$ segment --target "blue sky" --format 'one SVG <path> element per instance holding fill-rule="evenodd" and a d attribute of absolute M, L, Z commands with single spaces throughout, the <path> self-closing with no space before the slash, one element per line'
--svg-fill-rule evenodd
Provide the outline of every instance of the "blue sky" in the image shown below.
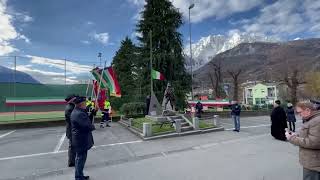
<path fill-rule="evenodd" d="M 110 63 L 121 42 L 126 36 L 135 39 L 135 26 L 140 17 L 139 13 L 143 8 L 144 0 L 101 0 L 97 1 L 87 0 L 0 0 L 0 55 L 21 55 L 34 62 L 30 64 L 27 60 L 20 63 L 20 70 L 30 71 L 45 65 L 50 62 L 59 64 L 64 59 L 72 60 L 75 66 L 86 65 L 90 66 L 99 63 L 97 56 L 98 52 L 103 52 L 103 59 Z M 306 38 L 319 37 L 320 33 L 320 0 L 315 0 L 171 0 L 173 4 L 183 15 L 185 23 L 179 31 L 183 34 L 184 45 L 188 43 L 189 34 L 187 17 L 189 4 L 196 3 L 191 12 L 192 26 L 192 42 L 196 43 L 201 37 L 218 34 L 229 35 L 234 32 L 263 34 L 285 41 L 300 38 Z M 55 66 L 51 72 L 58 72 L 54 68 L 61 69 L 61 66 Z M 42 58 L 46 63 L 40 64 Z"/>

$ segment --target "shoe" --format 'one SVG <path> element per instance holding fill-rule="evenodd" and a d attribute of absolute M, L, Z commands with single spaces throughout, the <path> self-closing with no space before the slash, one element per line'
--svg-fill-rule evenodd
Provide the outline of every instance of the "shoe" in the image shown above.
<path fill-rule="evenodd" d="M 74 163 L 70 163 L 69 162 L 68 167 L 74 167 L 76 165 Z"/>
<path fill-rule="evenodd" d="M 104 128 L 104 125 L 100 125 L 100 128 Z"/>
<path fill-rule="evenodd" d="M 232 130 L 236 132 L 237 130 L 236 129 Z"/>
<path fill-rule="evenodd" d="M 84 180 L 89 180 L 91 178 L 88 176 L 84 176 Z"/>
<path fill-rule="evenodd" d="M 106 127 L 112 127 L 110 125 L 106 125 Z"/>
<path fill-rule="evenodd" d="M 238 132 L 240 132 L 240 130 L 235 130 Z"/>

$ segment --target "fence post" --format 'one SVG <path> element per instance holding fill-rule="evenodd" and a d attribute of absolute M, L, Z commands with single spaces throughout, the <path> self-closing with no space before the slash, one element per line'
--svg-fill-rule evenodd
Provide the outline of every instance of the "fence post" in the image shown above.
<path fill-rule="evenodd" d="M 132 123 L 134 119 L 133 118 L 129 118 L 129 122 L 128 126 L 131 127 L 132 125 Z"/>
<path fill-rule="evenodd" d="M 16 73 L 17 59 L 16 60 L 17 56 L 14 56 L 14 85 L 13 83 L 14 87 L 14 98 L 16 98 Z M 16 119 L 16 106 L 14 103 L 14 122 Z"/>
<path fill-rule="evenodd" d="M 181 121 L 182 120 L 178 119 L 176 120 L 175 121 L 175 128 L 177 133 L 181 133 Z"/>
<path fill-rule="evenodd" d="M 150 123 L 143 123 L 143 135 L 144 137 L 148 137 L 152 136 L 152 124 Z"/>
<path fill-rule="evenodd" d="M 219 115 L 214 115 L 213 120 L 213 122 L 214 126 L 219 127 L 220 125 L 220 120 Z"/>
<path fill-rule="evenodd" d="M 199 130 L 199 118 L 197 117 L 193 117 L 193 124 L 194 130 Z"/>

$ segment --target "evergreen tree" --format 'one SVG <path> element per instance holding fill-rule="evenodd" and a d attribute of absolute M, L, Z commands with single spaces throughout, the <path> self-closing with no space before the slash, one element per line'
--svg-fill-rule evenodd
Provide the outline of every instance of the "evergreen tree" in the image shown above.
<path fill-rule="evenodd" d="M 119 49 L 113 59 L 112 64 L 113 67 L 116 73 L 121 90 L 122 95 L 121 102 L 118 106 L 122 106 L 120 105 L 125 102 L 133 101 L 136 99 L 133 99 L 137 94 L 138 89 L 137 84 L 137 75 L 136 71 L 135 64 L 137 53 L 137 49 L 136 47 L 128 37 L 126 37 L 121 43 L 121 45 Z"/>
<path fill-rule="evenodd" d="M 185 102 L 185 96 L 187 92 L 190 92 L 191 82 L 191 78 L 186 72 L 183 55 L 182 35 L 178 32 L 178 28 L 182 25 L 182 16 L 169 0 L 146 0 L 146 4 L 142 13 L 142 17 L 137 26 L 137 30 L 142 36 L 138 38 L 140 45 L 140 54 L 139 65 L 141 68 L 140 77 L 143 82 L 143 92 L 149 95 L 150 89 L 150 31 L 152 31 L 152 43 L 153 61 L 152 68 L 163 73 L 166 79 L 165 81 L 154 81 L 154 91 L 159 101 L 162 101 L 167 82 L 170 81 L 175 89 L 175 93 L 177 106 L 181 108 Z"/>

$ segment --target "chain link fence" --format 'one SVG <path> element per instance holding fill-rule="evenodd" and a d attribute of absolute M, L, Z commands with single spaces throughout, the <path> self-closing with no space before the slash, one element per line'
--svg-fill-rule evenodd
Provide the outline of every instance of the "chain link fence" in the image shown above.
<path fill-rule="evenodd" d="M 18 120 L 64 118 L 64 98 L 69 94 L 78 94 L 84 96 L 88 95 L 91 96 L 92 88 L 92 84 L 90 79 L 92 79 L 90 71 L 94 66 L 93 62 L 81 62 L 65 59 L 51 59 L 33 56 L 0 56 L 0 122 L 6 122 Z"/>

